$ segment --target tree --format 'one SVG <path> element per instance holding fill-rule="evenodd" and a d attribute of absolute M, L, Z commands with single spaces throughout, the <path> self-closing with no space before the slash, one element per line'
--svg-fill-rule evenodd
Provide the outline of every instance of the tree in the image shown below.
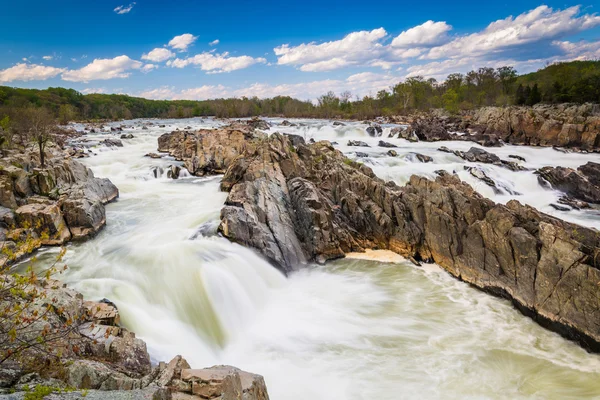
<path fill-rule="evenodd" d="M 47 144 L 51 138 L 51 131 L 55 124 L 54 119 L 47 109 L 40 107 L 31 107 L 22 111 L 22 125 L 32 141 L 38 146 L 41 168 L 45 168 L 45 149 Z"/>
<path fill-rule="evenodd" d="M 459 100 L 458 95 L 453 89 L 449 89 L 444 93 L 442 97 L 444 105 L 444 108 L 451 113 L 457 113 L 459 109 Z"/>
<path fill-rule="evenodd" d="M 506 95 L 510 94 L 513 86 L 517 79 L 517 71 L 513 67 L 509 66 L 505 66 L 497 68 L 497 74 L 499 79 L 502 86 L 503 93 Z"/>
<path fill-rule="evenodd" d="M 76 118 L 76 111 L 74 107 L 72 105 L 68 104 L 64 104 L 60 106 L 59 111 L 59 118 L 58 116 L 59 122 L 63 125 L 65 125 Z"/>
<path fill-rule="evenodd" d="M 541 102 L 541 94 L 538 87 L 537 83 L 536 82 L 531 90 L 527 99 L 527 105 L 532 106 L 540 102 Z"/>

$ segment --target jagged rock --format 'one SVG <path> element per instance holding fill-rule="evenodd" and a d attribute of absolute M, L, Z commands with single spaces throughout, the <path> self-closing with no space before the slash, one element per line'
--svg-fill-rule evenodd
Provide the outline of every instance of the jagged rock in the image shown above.
<path fill-rule="evenodd" d="M 133 139 L 134 137 L 134 135 L 130 133 L 126 134 L 122 134 L 120 137 L 120 139 Z"/>
<path fill-rule="evenodd" d="M 557 204 L 553 203 L 551 203 L 550 206 L 559 211 L 569 211 L 572 210 L 568 207 L 561 206 Z"/>
<path fill-rule="evenodd" d="M 395 157 L 399 154 L 394 150 L 389 150 L 386 154 L 393 157 Z"/>
<path fill-rule="evenodd" d="M 366 142 L 355 140 L 349 140 L 347 144 L 347 146 L 364 147 L 370 147 Z"/>
<path fill-rule="evenodd" d="M 591 208 L 590 204 L 573 198 L 569 196 L 561 196 L 563 197 L 559 198 L 558 203 L 566 205 L 574 209 L 578 210 L 583 209 L 587 209 Z"/>
<path fill-rule="evenodd" d="M 438 150 L 444 152 L 453 154 L 467 161 L 492 164 L 504 167 L 513 171 L 521 171 L 528 170 L 515 162 L 500 159 L 497 155 L 488 152 L 482 149 L 472 147 L 466 152 L 457 150 L 453 151 L 442 145 Z"/>
<path fill-rule="evenodd" d="M 598 164 L 591 162 L 581 167 L 578 172 L 570 168 L 558 167 L 544 167 L 534 172 L 542 179 L 550 183 L 553 188 L 564 192 L 568 195 L 576 199 L 589 203 L 600 203 L 600 187 L 593 182 L 598 182 L 599 177 L 597 168 Z M 584 175 L 583 171 L 588 172 L 590 175 Z"/>
<path fill-rule="evenodd" d="M 338 121 L 334 121 L 333 124 L 333 126 L 347 126 L 343 123 Z"/>
<path fill-rule="evenodd" d="M 493 188 L 495 193 L 501 193 L 497 186 L 495 181 L 488 176 L 487 175 L 484 171 L 476 167 L 471 167 L 465 166 L 464 169 L 468 171 L 472 176 L 482 181 L 487 185 Z"/>
<path fill-rule="evenodd" d="M 60 245 L 71 239 L 71 234 L 66 224 L 60 209 L 58 205 L 54 204 L 29 204 L 20 207 L 15 211 L 17 224 L 24 227 L 28 227 L 34 231 L 40 239 L 42 245 Z"/>
<path fill-rule="evenodd" d="M 370 127 L 369 125 L 366 129 L 366 132 L 371 136 L 375 137 L 376 136 L 381 136 L 383 132 L 383 131 L 382 127 L 378 124 L 374 123 L 370 123 Z"/>
<path fill-rule="evenodd" d="M 289 122 L 291 121 L 285 120 L 283 121 L 282 121 L 280 125 L 283 126 L 289 127 L 293 127 L 297 126 L 296 124 Z"/>
<path fill-rule="evenodd" d="M 399 147 L 391 143 L 383 141 L 379 141 L 378 146 L 381 147 L 392 148 L 396 148 Z"/>
<path fill-rule="evenodd" d="M 108 138 L 104 140 L 99 143 L 102 144 L 108 147 L 123 147 L 123 145 L 122 141 L 118 139 Z"/>
<path fill-rule="evenodd" d="M 355 153 L 357 157 L 362 158 L 367 158 L 369 155 L 367 153 L 361 152 L 357 152 Z"/>
<path fill-rule="evenodd" d="M 254 136 L 252 129 L 245 125 L 237 124 L 223 129 L 211 130 L 203 129 L 193 133 L 177 131 L 162 135 L 158 140 L 158 151 L 167 152 L 176 159 L 184 162 L 184 167 L 193 175 L 201 176 L 210 173 L 224 173 L 228 166 L 236 157 L 242 153 L 249 144 L 246 139 Z M 203 150 L 211 148 L 210 152 Z"/>
<path fill-rule="evenodd" d="M 284 134 L 290 139 L 293 146 L 296 147 L 300 145 L 305 144 L 305 140 L 302 136 L 294 134 Z"/>

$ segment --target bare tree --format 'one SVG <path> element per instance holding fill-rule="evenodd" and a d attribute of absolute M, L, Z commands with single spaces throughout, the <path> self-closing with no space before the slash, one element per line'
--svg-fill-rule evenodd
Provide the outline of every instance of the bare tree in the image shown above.
<path fill-rule="evenodd" d="M 49 113 L 47 109 L 40 107 L 31 107 L 23 110 L 22 121 L 23 126 L 30 138 L 38 147 L 40 158 L 41 167 L 45 169 L 45 149 L 47 144 L 51 138 L 51 133 L 52 129 L 56 124 L 53 116 Z"/>

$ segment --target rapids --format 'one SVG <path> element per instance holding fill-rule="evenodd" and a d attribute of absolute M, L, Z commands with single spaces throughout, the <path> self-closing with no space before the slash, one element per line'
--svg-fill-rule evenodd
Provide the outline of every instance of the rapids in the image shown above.
<path fill-rule="evenodd" d="M 120 190 L 119 200 L 107 206 L 107 226 L 94 240 L 69 246 L 65 261 L 70 269 L 60 278 L 91 299 L 109 298 L 119 307 L 123 324 L 147 342 L 153 360 L 170 360 L 175 354 L 183 354 L 192 366 L 201 367 L 224 363 L 264 375 L 272 400 L 441 399 L 567 399 L 600 397 L 600 359 L 521 315 L 509 302 L 487 295 L 451 277 L 435 265 L 416 267 L 400 258 L 370 253 L 362 259 L 350 258 L 307 269 L 286 278 L 254 252 L 214 235 L 225 194 L 219 191 L 219 177 L 202 178 L 183 176 L 177 180 L 168 179 L 163 171 L 154 175 L 153 168 L 166 169 L 174 160 L 143 157 L 146 153 L 156 151 L 158 135 L 177 129 L 218 126 L 220 122 L 208 119 L 154 121 L 148 130 L 141 130 L 142 120 L 120 122 L 137 128 L 124 130 L 136 138 L 123 141 L 124 148 L 90 148 L 96 155 L 83 160 L 97 176 L 110 178 Z M 274 130 L 338 142 L 336 147 L 355 159 L 357 150 L 370 156 L 362 159 L 382 178 L 404 184 L 413 173 L 434 177 L 434 170 L 453 170 L 485 196 L 502 203 L 514 198 L 560 218 L 600 229 L 600 217 L 597 210 L 562 212 L 549 207 L 561 194 L 540 186 L 531 171 L 515 172 L 493 165 L 479 165 L 491 178 L 509 190 L 498 194 L 464 170 L 465 161 L 453 155 L 436 151 L 441 145 L 464 151 L 475 144 L 462 142 L 418 143 L 386 138 L 391 126 L 385 126 L 382 138 L 370 138 L 365 132 L 365 125 L 355 123 L 334 127 L 330 121 L 292 120 L 302 126 L 278 127 L 279 119 L 271 119 Z M 509 154 L 524 156 L 529 169 L 551 164 L 576 167 L 588 161 L 600 162 L 600 154 L 564 154 L 552 149 L 508 146 L 486 149 L 506 160 Z M 398 157 L 388 157 L 386 148 L 376 147 L 379 139 L 397 144 Z M 414 151 L 434 157 L 434 163 L 420 164 L 413 156 Z M 347 147 L 348 139 L 364 140 L 372 146 L 368 148 Z M 107 133 L 86 135 L 90 143 L 113 135 Z M 46 260 L 57 250 L 46 250 Z"/>

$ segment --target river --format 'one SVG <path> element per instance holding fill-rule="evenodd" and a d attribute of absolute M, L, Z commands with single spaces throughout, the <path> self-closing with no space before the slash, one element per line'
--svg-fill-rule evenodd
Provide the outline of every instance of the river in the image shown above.
<path fill-rule="evenodd" d="M 148 130 L 140 130 L 141 120 L 123 122 L 136 127 L 122 148 L 91 148 L 97 154 L 83 160 L 97 176 L 110 178 L 120 189 L 119 200 L 107 206 L 107 227 L 94 239 L 84 243 L 69 245 L 65 260 L 70 269 L 60 278 L 91 299 L 109 298 L 119 307 L 124 325 L 146 341 L 153 360 L 167 360 L 182 353 L 194 368 L 226 363 L 264 375 L 272 400 L 444 399 L 549 399 L 600 398 L 600 358 L 540 326 L 516 311 L 509 302 L 488 295 L 454 279 L 434 264 L 417 267 L 401 259 L 347 259 L 305 269 L 286 278 L 256 253 L 210 233 L 215 231 L 226 194 L 219 191 L 219 177 L 168 179 L 164 173 L 153 174 L 156 167 L 165 169 L 174 160 L 143 157 L 146 153 L 156 151 L 158 135 L 177 129 L 218 126 L 219 122 L 208 119 L 154 121 Z M 434 177 L 434 170 L 444 169 L 457 174 L 484 195 L 500 203 L 514 198 L 561 218 L 596 228 L 600 227 L 598 210 L 559 212 L 550 206 L 561 194 L 540 186 L 531 171 L 515 172 L 492 165 L 478 165 L 503 188 L 499 194 L 464 170 L 466 162 L 451 154 L 435 151 L 442 145 L 464 151 L 474 144 L 462 142 L 416 143 L 386 137 L 391 126 L 386 126 L 382 138 L 370 138 L 360 123 L 334 127 L 330 121 L 291 120 L 303 126 L 278 127 L 279 120 L 273 118 L 274 130 L 338 142 L 337 147 L 355 159 L 357 150 L 369 154 L 361 158 L 382 178 L 404 184 L 413 173 Z M 588 161 L 600 161 L 600 155 L 566 154 L 552 149 L 506 146 L 487 150 L 506 159 L 512 153 L 526 158 L 525 166 L 532 168 L 548 165 L 576 167 Z M 377 147 L 379 139 L 397 144 L 398 158 L 385 155 L 388 149 Z M 367 141 L 371 148 L 346 147 L 349 138 Z M 424 164 L 415 159 L 413 151 L 432 156 L 435 162 Z M 98 141 L 111 133 L 88 135 Z"/>

